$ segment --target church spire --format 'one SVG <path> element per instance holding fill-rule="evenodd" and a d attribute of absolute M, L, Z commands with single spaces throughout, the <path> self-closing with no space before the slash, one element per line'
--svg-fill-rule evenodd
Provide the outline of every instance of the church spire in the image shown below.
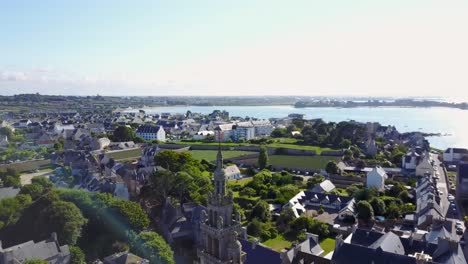
<path fill-rule="evenodd" d="M 216 165 L 216 170 L 221 170 L 223 167 L 223 159 L 221 149 L 221 129 L 219 126 L 215 129 L 218 133 L 218 149 Z"/>

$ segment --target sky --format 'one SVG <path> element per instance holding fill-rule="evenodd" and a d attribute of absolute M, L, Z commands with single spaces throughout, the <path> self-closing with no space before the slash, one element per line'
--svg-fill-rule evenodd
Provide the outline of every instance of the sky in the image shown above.
<path fill-rule="evenodd" d="M 28 0 L 0 1 L 0 95 L 28 93 L 71 95 L 332 95 L 367 96 L 448 96 L 468 101 L 468 8 L 467 0 L 290 0 L 169 0 L 165 1 L 149 0 L 122 1 L 116 0 Z"/>

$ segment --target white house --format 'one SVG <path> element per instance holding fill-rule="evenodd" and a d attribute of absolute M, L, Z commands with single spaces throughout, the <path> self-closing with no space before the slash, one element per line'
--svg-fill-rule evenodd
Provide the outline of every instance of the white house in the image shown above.
<path fill-rule="evenodd" d="M 463 157 L 467 156 L 468 158 L 468 151 L 467 149 L 459 148 L 448 148 L 443 154 L 443 161 L 445 162 L 452 163 L 456 163 L 460 162 L 463 158 Z"/>
<path fill-rule="evenodd" d="M 369 187 L 374 187 L 378 189 L 379 190 L 383 190 L 385 186 L 385 181 L 388 177 L 385 171 L 382 167 L 378 166 L 371 171 L 367 174 L 367 178 L 366 187 L 371 188 Z"/>
<path fill-rule="evenodd" d="M 415 170 L 421 159 L 421 155 L 416 152 L 417 151 L 412 150 L 402 157 L 402 168 L 408 170 Z"/>
<path fill-rule="evenodd" d="M 242 139 L 246 141 L 255 138 L 255 128 L 251 122 L 237 122 L 232 128 L 232 137 L 234 141 L 238 141 Z"/>
<path fill-rule="evenodd" d="M 238 179 L 242 178 L 241 177 L 240 171 L 236 165 L 230 165 L 232 166 L 227 166 L 225 169 L 225 174 L 228 180 Z"/>
<path fill-rule="evenodd" d="M 417 165 L 415 173 L 416 176 L 423 176 L 426 174 L 432 175 L 434 171 L 433 165 L 432 164 L 432 160 L 431 160 L 429 155 L 426 155 L 421 162 Z"/>
<path fill-rule="evenodd" d="M 193 137 L 195 140 L 200 140 L 204 139 L 208 136 L 213 136 L 215 135 L 214 131 L 213 131 L 203 130 L 205 131 L 200 131 L 196 133 Z"/>
<path fill-rule="evenodd" d="M 136 135 L 148 141 L 155 140 L 157 140 L 163 142 L 166 140 L 166 133 L 162 126 L 151 126 L 143 125 L 137 128 Z"/>
<path fill-rule="evenodd" d="M 274 128 L 270 121 L 268 120 L 258 120 L 256 121 L 252 121 L 252 126 L 253 124 L 254 128 L 255 137 L 268 137 L 274 129 Z"/>

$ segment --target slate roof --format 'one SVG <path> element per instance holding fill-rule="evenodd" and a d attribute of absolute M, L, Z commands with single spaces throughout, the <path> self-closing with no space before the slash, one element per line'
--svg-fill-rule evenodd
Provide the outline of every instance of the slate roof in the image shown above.
<path fill-rule="evenodd" d="M 8 187 L 2 187 L 4 188 L 0 188 L 0 200 L 2 199 L 15 197 L 20 191 L 20 188 Z"/>
<path fill-rule="evenodd" d="M 311 191 L 314 192 L 329 192 L 336 188 L 334 184 L 329 180 L 325 180 L 323 181 L 312 189 Z"/>
<path fill-rule="evenodd" d="M 133 254 L 132 253 L 124 252 L 120 252 L 122 253 L 117 253 L 107 257 L 104 260 L 104 264 L 149 264 L 149 261 Z"/>
<path fill-rule="evenodd" d="M 344 243 L 338 248 L 340 249 L 334 251 L 332 258 L 332 262 L 338 264 L 377 264 L 375 263 L 384 264 L 416 264 L 416 259 L 405 255 L 401 255 L 384 251 L 380 248 L 376 249 L 366 247 L 358 245 Z"/>
<path fill-rule="evenodd" d="M 254 249 L 252 247 L 253 242 L 240 238 L 239 239 L 242 246 L 242 251 L 247 254 L 246 260 L 243 264 L 256 264 L 260 263 L 277 264 L 281 264 L 282 262 L 281 257 L 279 252 L 274 251 L 274 250 L 261 245 L 256 245 Z"/>
<path fill-rule="evenodd" d="M 70 254 L 69 247 L 65 245 L 60 247 L 55 237 L 52 235 L 50 239 L 42 241 L 36 243 L 32 240 L 27 242 L 4 249 L 0 248 L 0 264 L 21 263 L 26 260 L 33 259 L 38 259 L 45 260 L 52 264 L 65 264 L 69 263 L 70 259 Z"/>
<path fill-rule="evenodd" d="M 157 133 L 159 131 L 160 127 L 161 126 L 151 126 L 141 125 L 143 126 L 139 126 L 136 132 L 137 133 Z"/>

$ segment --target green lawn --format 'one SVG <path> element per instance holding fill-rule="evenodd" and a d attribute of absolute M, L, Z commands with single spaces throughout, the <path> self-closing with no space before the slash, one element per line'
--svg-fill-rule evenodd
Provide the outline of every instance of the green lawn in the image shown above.
<path fill-rule="evenodd" d="M 16 171 L 20 172 L 24 172 L 33 170 L 38 169 L 43 169 L 47 168 L 51 165 L 51 161 L 49 160 L 34 160 L 32 161 L 28 161 L 17 163 L 2 165 L 0 165 L 0 170 L 5 170 L 10 167 L 15 169 Z"/>
<path fill-rule="evenodd" d="M 321 255 L 324 256 L 335 249 L 335 239 L 330 238 L 326 238 L 320 242 L 320 245 L 324 251 L 325 252 Z"/>
<path fill-rule="evenodd" d="M 331 160 L 338 161 L 341 159 L 339 157 L 319 156 L 299 156 L 277 155 L 273 155 L 269 157 L 269 161 L 271 165 L 293 168 L 314 169 L 325 169 L 326 164 Z"/>
<path fill-rule="evenodd" d="M 135 159 L 141 157 L 142 153 L 142 151 L 139 147 L 135 149 L 124 150 L 107 153 L 108 156 L 116 160 Z"/>
<path fill-rule="evenodd" d="M 217 152 L 216 150 L 193 150 L 189 152 L 191 153 L 193 158 L 200 160 L 204 159 L 208 161 L 212 161 L 216 160 Z M 222 151 L 223 157 L 225 159 L 233 158 L 252 154 L 256 153 L 257 152 L 241 151 Z"/>
<path fill-rule="evenodd" d="M 292 244 L 292 242 L 291 241 L 287 241 L 281 234 L 276 237 L 277 238 L 267 240 L 264 242 L 261 243 L 271 248 L 276 251 L 280 252 L 282 250 L 286 248 L 290 248 Z"/>
<path fill-rule="evenodd" d="M 230 186 L 234 186 L 238 185 L 242 187 L 243 187 L 247 184 L 253 180 L 253 177 L 248 177 L 250 178 L 246 178 L 237 180 L 232 180 L 228 181 L 228 183 Z"/>
<path fill-rule="evenodd" d="M 322 148 L 317 146 L 301 145 L 296 139 L 288 138 L 282 138 L 278 139 L 275 139 L 275 142 L 267 145 L 268 147 L 283 148 L 303 150 L 314 150 L 319 154 L 323 151 L 331 151 L 334 149 L 328 148 Z M 208 143 L 196 141 L 195 142 L 189 141 L 180 141 L 174 143 L 178 144 L 189 145 L 201 145 L 214 146 L 218 146 L 218 142 L 208 142 Z M 227 146 L 231 147 L 240 146 L 258 146 L 258 144 L 243 143 L 227 142 L 221 142 L 221 146 Z"/>

